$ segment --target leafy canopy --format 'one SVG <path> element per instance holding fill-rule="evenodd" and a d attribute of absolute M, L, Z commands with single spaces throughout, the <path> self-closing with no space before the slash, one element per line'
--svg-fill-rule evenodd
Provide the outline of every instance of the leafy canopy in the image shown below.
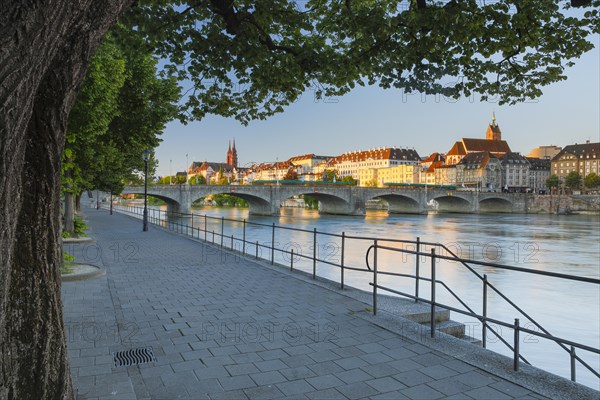
<path fill-rule="evenodd" d="M 157 76 L 157 58 L 142 43 L 142 38 L 133 31 L 120 25 L 107 35 L 91 61 L 89 69 L 68 121 L 68 137 L 63 166 L 63 187 L 73 193 L 79 193 L 83 190 L 96 188 L 108 191 L 119 192 L 126 181 L 140 181 L 139 171 L 145 170 L 141 152 L 156 147 L 160 141 L 159 136 L 168 121 L 176 117 L 180 90 L 174 78 Z M 155 161 L 152 156 L 149 162 L 150 175 L 154 168 Z"/>
<path fill-rule="evenodd" d="M 580 187 L 582 181 L 582 177 L 581 176 L 578 172 L 574 171 L 571 171 L 565 178 L 565 186 L 570 188 L 572 189 L 576 189 Z"/>
<path fill-rule="evenodd" d="M 148 45 L 167 61 L 165 70 L 191 85 L 182 105 L 181 120 L 200 119 L 208 113 L 237 118 L 244 123 L 280 112 L 307 90 L 314 89 L 319 96 L 344 94 L 357 85 L 373 84 L 430 94 L 439 93 L 453 98 L 478 94 L 482 100 L 498 100 L 500 104 L 517 102 L 540 97 L 544 86 L 566 79 L 564 70 L 593 46 L 590 36 L 599 33 L 599 0 L 573 2 L 584 7 L 572 8 L 570 1 L 540 0 L 497 0 L 488 2 L 475 0 L 426 1 L 358 0 L 314 0 L 302 1 L 280 0 L 220 0 L 176 1 L 141 0 L 124 19 L 141 33 Z"/>
<path fill-rule="evenodd" d="M 600 186 L 600 176 L 593 172 L 589 174 L 584 178 L 584 186 L 588 188 L 595 188 Z"/>
<path fill-rule="evenodd" d="M 545 185 L 549 188 L 558 188 L 560 183 L 560 181 L 557 175 L 551 175 L 550 177 L 546 179 Z"/>

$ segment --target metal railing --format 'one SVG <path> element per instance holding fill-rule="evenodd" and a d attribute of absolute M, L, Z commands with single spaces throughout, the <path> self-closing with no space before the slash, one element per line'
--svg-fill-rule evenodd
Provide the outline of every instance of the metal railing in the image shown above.
<path fill-rule="evenodd" d="M 600 373 L 591 366 L 577 354 L 576 349 L 600 355 L 600 349 L 553 335 L 514 302 L 488 281 L 487 274 L 481 274 L 472 267 L 487 267 L 596 285 L 600 291 L 600 280 L 598 279 L 528 269 L 519 267 L 463 258 L 459 257 L 446 246 L 439 243 L 417 240 L 387 239 L 324 232 L 276 225 L 222 217 L 212 217 L 207 215 L 181 213 L 165 210 L 151 209 L 148 222 L 233 251 L 259 259 L 259 250 L 268 250 L 269 257 L 265 259 L 275 265 L 275 252 L 289 256 L 290 270 L 294 270 L 294 259 L 306 259 L 312 263 L 312 278 L 316 280 L 318 263 L 340 268 L 339 285 L 344 290 L 346 271 L 355 271 L 372 275 L 372 311 L 376 316 L 378 289 L 430 305 L 431 310 L 430 325 L 430 335 L 435 338 L 436 326 L 436 308 L 440 308 L 458 313 L 479 320 L 482 325 L 482 346 L 486 348 L 488 331 L 501 341 L 513 353 L 513 369 L 518 372 L 520 361 L 530 364 L 520 352 L 519 343 L 521 333 L 532 335 L 555 343 L 568 353 L 570 364 L 570 379 L 576 381 L 577 361 L 595 376 L 600 379 Z M 482 283 L 482 313 L 477 313 L 454 291 L 444 282 L 436 277 L 437 268 L 435 260 L 443 260 L 457 263 L 465 268 Z M 489 290 L 495 293 L 518 313 L 532 323 L 539 331 L 533 330 L 521 325 L 520 318 L 515 318 L 512 323 L 488 317 L 488 308 Z M 276 230 L 300 232 L 312 235 L 312 254 L 308 255 L 276 247 Z M 381 270 L 377 259 L 382 251 L 412 255 L 415 259 L 414 274 L 408 274 Z M 345 264 L 346 243 L 349 239 L 373 242 L 366 251 L 364 268 Z M 317 246 L 319 236 L 339 239 L 341 244 L 340 249 L 340 263 L 317 257 Z M 377 279 L 380 275 L 406 278 L 415 280 L 414 294 L 405 292 L 379 284 Z M 247 240 L 247 227 L 259 227 L 271 229 L 270 245 Z M 436 301 L 436 290 L 438 285 L 442 288 L 463 307 L 463 309 Z M 225 235 L 225 222 L 233 222 L 242 225 L 242 238 Z M 115 209 L 141 218 L 143 207 L 118 205 Z M 512 345 L 493 328 L 491 324 L 512 329 L 514 333 Z M 423 297 L 419 292 L 420 282 L 428 282 L 430 287 L 430 298 Z M 423 276 L 421 258 L 430 260 L 430 277 Z M 412 245 L 415 250 L 382 245 L 381 243 Z M 209 221 L 220 223 L 220 231 L 208 229 Z M 204 221 L 198 226 L 194 226 L 194 217 Z M 372 269 L 369 260 L 372 251 Z M 430 252 L 422 251 L 429 246 Z M 189 219 L 191 224 L 182 222 Z"/>

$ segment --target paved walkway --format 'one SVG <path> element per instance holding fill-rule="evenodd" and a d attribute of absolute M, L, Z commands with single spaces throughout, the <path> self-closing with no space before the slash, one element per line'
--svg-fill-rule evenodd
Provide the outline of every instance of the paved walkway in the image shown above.
<path fill-rule="evenodd" d="M 368 305 L 343 295 L 153 227 L 147 232 L 141 232 L 141 221 L 117 214 L 110 217 L 106 211 L 86 210 L 86 216 L 96 243 L 67 246 L 77 260 L 105 266 L 107 275 L 89 281 L 63 282 L 64 307 L 72 374 L 81 399 L 244 399 L 248 398 L 341 399 L 443 399 L 540 399 L 544 397 L 473 366 L 384 329 L 361 317 Z M 125 367 L 114 367 L 112 352 L 151 346 L 157 362 Z"/>

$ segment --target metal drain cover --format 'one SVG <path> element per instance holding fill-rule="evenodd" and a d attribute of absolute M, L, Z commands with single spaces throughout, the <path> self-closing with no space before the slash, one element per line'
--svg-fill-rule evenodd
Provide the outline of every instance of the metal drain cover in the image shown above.
<path fill-rule="evenodd" d="M 152 347 L 146 347 L 144 348 L 140 348 L 121 351 L 113 353 L 113 358 L 115 367 L 126 366 L 131 366 L 135 365 L 148 363 L 157 361 L 153 351 Z"/>

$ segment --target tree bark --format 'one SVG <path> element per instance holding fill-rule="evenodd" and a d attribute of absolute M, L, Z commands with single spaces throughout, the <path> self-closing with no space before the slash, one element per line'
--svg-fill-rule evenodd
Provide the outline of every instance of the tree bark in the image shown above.
<path fill-rule="evenodd" d="M 63 231 L 69 232 L 72 236 L 74 233 L 74 219 L 75 215 L 74 204 L 74 198 L 71 187 L 68 187 L 64 194 L 64 220 Z M 65 177 L 68 178 L 72 175 L 70 170 L 64 172 Z"/>
<path fill-rule="evenodd" d="M 82 194 L 80 191 L 75 197 L 75 213 L 77 213 L 77 214 L 81 212 L 81 200 Z"/>
<path fill-rule="evenodd" d="M 67 117 L 86 71 L 88 62 L 104 34 L 118 19 L 123 10 L 130 5 L 130 0 L 95 1 L 91 0 L 69 0 L 21 1 L 0 0 L 0 104 L 0 399 L 70 399 L 74 397 L 67 355 L 60 294 L 60 267 L 62 259 L 60 216 L 60 162 L 64 147 Z"/>

